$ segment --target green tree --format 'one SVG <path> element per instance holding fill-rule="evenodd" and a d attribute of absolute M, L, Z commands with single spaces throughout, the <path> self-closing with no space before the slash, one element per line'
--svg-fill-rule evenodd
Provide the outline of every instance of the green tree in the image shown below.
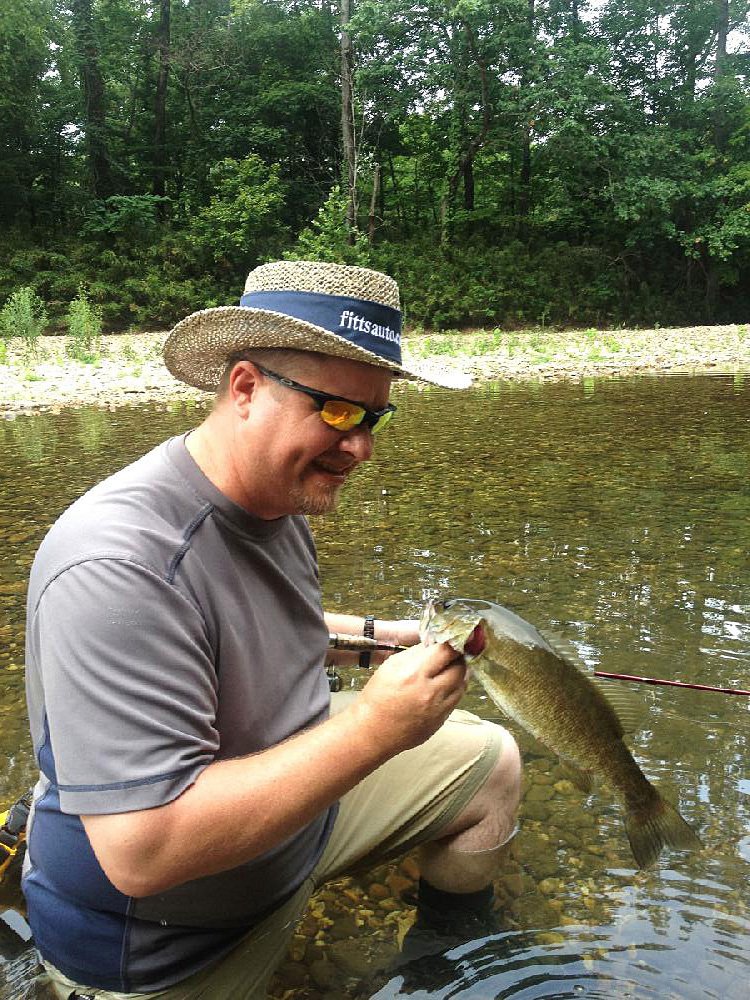
<path fill-rule="evenodd" d="M 188 241 L 204 257 L 209 257 L 218 265 L 235 275 L 259 262 L 264 256 L 279 253 L 283 245 L 286 234 L 282 221 L 284 205 L 284 192 L 278 167 L 268 168 L 256 154 L 239 161 L 226 157 L 212 168 L 209 176 L 214 192 L 209 202 L 190 220 L 186 235 Z"/>

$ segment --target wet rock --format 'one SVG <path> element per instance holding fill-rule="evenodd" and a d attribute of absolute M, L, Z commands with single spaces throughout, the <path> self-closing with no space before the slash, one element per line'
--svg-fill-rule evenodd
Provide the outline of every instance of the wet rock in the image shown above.
<path fill-rule="evenodd" d="M 318 922 L 315 917 L 310 911 L 304 915 L 298 927 L 298 933 L 308 939 L 313 939 L 319 928 Z"/>
<path fill-rule="evenodd" d="M 559 879 L 548 877 L 539 882 L 538 888 L 541 893 L 546 896 L 550 896 L 554 895 L 560 891 L 561 884 Z"/>
<path fill-rule="evenodd" d="M 363 940 L 334 941 L 329 950 L 330 959 L 340 971 L 347 977 L 361 979 L 372 975 L 375 970 L 385 968 L 394 953 L 393 947 L 384 946 L 380 949 L 363 946 Z"/>
<path fill-rule="evenodd" d="M 596 825 L 596 818 L 589 812 L 582 810 L 576 815 L 576 824 L 579 829 L 594 829 Z"/>
<path fill-rule="evenodd" d="M 553 784 L 554 780 L 553 774 L 547 771 L 534 770 L 534 771 L 528 774 L 529 785 L 530 787 L 545 786 L 549 786 Z"/>
<path fill-rule="evenodd" d="M 399 868 L 402 874 L 413 882 L 416 882 L 419 878 L 420 873 L 418 864 L 415 858 L 411 854 L 402 860 L 399 866 Z"/>
<path fill-rule="evenodd" d="M 313 961 L 309 965 L 309 970 L 310 976 L 315 986 L 324 991 L 333 990 L 337 987 L 342 978 L 341 973 L 333 963 L 324 958 Z"/>
<path fill-rule="evenodd" d="M 307 943 L 304 955 L 304 962 L 309 967 L 317 961 L 327 960 L 327 955 L 326 950 L 320 942 L 316 941 L 312 941 Z"/>
<path fill-rule="evenodd" d="M 305 967 L 299 963 L 287 961 L 281 966 L 277 972 L 277 978 L 283 982 L 285 986 L 297 989 L 306 984 L 307 980 L 307 971 Z"/>
<path fill-rule="evenodd" d="M 524 818 L 544 823 L 548 820 L 551 814 L 550 808 L 543 803 L 539 802 L 529 802 L 524 804 L 521 811 Z"/>
<path fill-rule="evenodd" d="M 527 792 L 525 796 L 525 803 L 533 803 L 546 802 L 550 800 L 554 797 L 554 789 L 550 785 L 538 784 L 534 784 Z"/>
<path fill-rule="evenodd" d="M 536 942 L 540 945 L 554 945 L 563 944 L 567 940 L 565 935 L 559 932 L 551 931 L 544 931 L 536 935 Z"/>
<path fill-rule="evenodd" d="M 292 961 L 296 962 L 300 962 L 304 960 L 307 952 L 308 942 L 306 938 L 300 934 L 295 934 L 290 943 L 288 954 Z"/>
<path fill-rule="evenodd" d="M 507 896 L 511 898 L 517 898 L 522 894 L 523 888 L 523 876 L 519 873 L 503 875 L 499 881 L 502 889 Z"/>
<path fill-rule="evenodd" d="M 397 872 L 390 873 L 386 880 L 387 887 L 390 889 L 390 893 L 396 898 L 401 897 L 403 893 L 407 893 L 415 889 L 414 880 Z"/>
<path fill-rule="evenodd" d="M 559 873 L 560 867 L 558 860 L 554 857 L 538 858 L 534 859 L 530 862 L 530 866 L 535 876 L 540 880 L 544 880 L 553 877 Z"/>
<path fill-rule="evenodd" d="M 515 901 L 511 910 L 512 915 L 519 923 L 523 927 L 553 928 L 559 924 L 559 914 L 555 910 L 548 906 L 544 898 L 538 895 L 526 895 Z"/>
<path fill-rule="evenodd" d="M 577 791 L 575 785 L 569 779 L 564 779 L 554 783 L 553 787 L 557 794 L 563 796 L 573 796 Z"/>
<path fill-rule="evenodd" d="M 359 929 L 355 915 L 353 913 L 337 914 L 331 927 L 329 928 L 328 933 L 332 940 L 341 940 L 354 937 L 359 933 Z"/>
<path fill-rule="evenodd" d="M 579 835 L 569 829 L 555 829 L 554 833 L 558 841 L 568 847 L 579 850 L 582 846 L 582 841 Z"/>
<path fill-rule="evenodd" d="M 378 908 L 387 913 L 398 912 L 403 909 L 403 903 L 390 897 L 377 902 Z"/>
<path fill-rule="evenodd" d="M 520 851 L 523 857 L 528 857 L 549 852 L 551 848 L 549 835 L 529 830 L 529 832 L 523 827 L 521 836 Z"/>

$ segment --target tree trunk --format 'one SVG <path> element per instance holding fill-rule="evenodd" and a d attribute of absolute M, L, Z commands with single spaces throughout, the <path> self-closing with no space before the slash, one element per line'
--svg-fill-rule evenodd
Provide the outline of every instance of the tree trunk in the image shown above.
<path fill-rule="evenodd" d="M 717 98 L 713 115 L 714 121 L 714 141 L 717 149 L 722 152 L 726 150 L 731 132 L 724 100 L 721 99 L 723 91 L 721 84 L 726 72 L 727 54 L 727 40 L 729 16 L 729 5 L 728 0 L 715 0 L 717 20 L 716 24 L 717 32 L 716 57 L 714 72 L 714 83 L 717 93 Z"/>
<path fill-rule="evenodd" d="M 532 176 L 531 155 L 531 125 L 529 121 L 529 111 L 524 116 L 521 145 L 521 163 L 519 181 L 518 208 L 518 235 L 524 241 L 528 234 L 528 224 L 531 202 L 531 180 Z M 528 38 L 529 48 L 527 60 L 523 70 L 521 81 L 522 99 L 529 90 L 530 86 L 532 51 L 535 35 L 535 0 L 528 0 L 527 16 Z"/>
<path fill-rule="evenodd" d="M 491 116 L 487 66 L 480 56 L 474 31 L 467 21 L 462 20 L 461 24 L 464 31 L 468 52 L 480 71 L 482 121 L 481 128 L 472 139 L 460 138 L 463 149 L 459 150 L 457 166 L 448 181 L 447 189 L 441 200 L 439 213 L 441 232 L 441 244 L 446 245 L 449 241 L 449 221 L 459 184 L 463 177 L 466 207 L 474 207 L 473 163 L 478 152 L 482 147 L 490 130 Z"/>
<path fill-rule="evenodd" d="M 531 200 L 531 178 L 532 174 L 531 163 L 531 131 L 529 126 L 526 122 L 523 129 L 521 153 L 521 162 L 519 180 L 518 206 L 519 220 L 519 236 L 523 239 L 527 236 L 528 222 Z"/>
<path fill-rule="evenodd" d="M 154 128 L 153 192 L 157 196 L 164 197 L 166 188 L 167 155 L 166 142 L 166 106 L 170 53 L 170 0 L 160 0 L 160 16 L 157 33 L 158 68 L 155 95 Z"/>
<path fill-rule="evenodd" d="M 373 179 L 373 186 L 370 204 L 369 219 L 368 236 L 370 244 L 374 244 L 375 233 L 377 226 L 377 208 L 379 200 L 381 185 L 381 167 L 379 163 L 374 164 Z"/>
<path fill-rule="evenodd" d="M 577 44 L 580 42 L 580 32 L 581 24 L 578 0 L 572 0 L 571 15 L 571 33 L 574 43 Z"/>
<path fill-rule="evenodd" d="M 80 81 L 84 104 L 84 128 L 86 141 L 90 189 L 96 198 L 105 199 L 114 192 L 110 158 L 106 141 L 105 120 L 106 94 L 104 81 L 99 65 L 99 50 L 92 17 L 91 0 L 72 0 L 71 5 L 73 26 L 76 42 Z"/>
<path fill-rule="evenodd" d="M 719 80 L 725 73 L 727 57 L 727 41 L 729 17 L 729 0 L 715 0 L 717 23 L 717 37 L 716 60 L 714 70 L 714 80 Z"/>
<path fill-rule="evenodd" d="M 346 182 L 347 208 L 346 218 L 349 244 L 354 245 L 357 215 L 356 169 L 356 153 L 353 110 L 353 48 L 348 29 L 351 13 L 351 0 L 340 0 L 341 48 L 341 88 L 342 94 L 341 111 L 342 144 L 344 159 L 344 170 Z"/>
<path fill-rule="evenodd" d="M 473 166 L 473 160 L 467 160 L 463 165 L 463 171 L 464 208 L 469 211 L 473 210 L 475 206 L 475 186 Z"/>

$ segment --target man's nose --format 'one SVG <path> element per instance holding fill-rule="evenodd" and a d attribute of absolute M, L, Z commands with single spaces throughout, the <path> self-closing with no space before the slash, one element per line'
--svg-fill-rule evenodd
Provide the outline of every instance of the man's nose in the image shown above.
<path fill-rule="evenodd" d="M 366 424 L 361 424 L 343 433 L 337 447 L 350 455 L 358 462 L 368 461 L 371 456 L 374 448 L 374 441 L 371 429 Z"/>

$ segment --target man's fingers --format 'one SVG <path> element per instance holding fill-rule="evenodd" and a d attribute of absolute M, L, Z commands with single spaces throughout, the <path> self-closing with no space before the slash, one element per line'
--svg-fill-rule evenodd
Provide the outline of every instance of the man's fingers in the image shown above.
<path fill-rule="evenodd" d="M 427 676 L 433 677 L 438 675 L 451 666 L 458 666 L 462 668 L 465 674 L 465 666 L 461 654 L 457 653 L 448 643 L 438 643 L 425 648 L 429 649 L 429 654 L 425 664 L 425 672 Z"/>

